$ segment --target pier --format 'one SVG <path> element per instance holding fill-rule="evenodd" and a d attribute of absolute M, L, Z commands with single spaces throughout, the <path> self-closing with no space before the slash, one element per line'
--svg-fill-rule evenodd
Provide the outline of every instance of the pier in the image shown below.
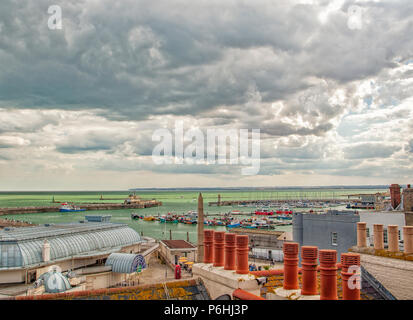
<path fill-rule="evenodd" d="M 82 209 L 86 209 L 86 211 L 97 210 L 110 210 L 133 209 L 137 209 L 153 207 L 161 206 L 163 202 L 154 200 L 149 200 L 147 201 L 141 201 L 138 203 L 131 203 L 127 204 L 123 203 L 89 203 L 77 204 Z M 59 212 L 60 206 L 52 205 L 54 206 L 48 206 L 16 207 L 0 208 L 0 216 L 6 215 L 19 214 L 37 213 L 50 212 Z"/>
<path fill-rule="evenodd" d="M 337 203 L 337 204 L 345 202 L 347 203 L 352 202 L 360 202 L 360 200 L 350 199 L 334 199 L 328 198 L 330 199 L 307 199 L 303 200 L 297 199 L 288 199 L 266 200 L 228 200 L 212 202 L 207 203 L 210 206 L 227 206 L 255 204 L 256 205 L 281 204 L 301 202 L 314 202 L 333 203 Z"/>

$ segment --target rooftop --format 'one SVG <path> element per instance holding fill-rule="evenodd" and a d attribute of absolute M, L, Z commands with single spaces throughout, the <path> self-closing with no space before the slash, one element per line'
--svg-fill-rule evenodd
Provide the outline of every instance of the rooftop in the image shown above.
<path fill-rule="evenodd" d="M 45 239 L 50 243 L 50 261 L 54 261 L 68 258 L 114 252 L 119 251 L 122 247 L 138 243 L 142 241 L 140 235 L 125 224 L 103 223 L 90 223 L 73 223 L 6 229 L 0 231 L 0 270 L 6 268 L 17 268 L 26 267 L 43 263 L 42 250 Z"/>
<path fill-rule="evenodd" d="M 197 247 L 194 245 L 184 240 L 162 240 L 161 242 L 165 244 L 169 249 L 193 249 Z"/>
<path fill-rule="evenodd" d="M 210 296 L 202 281 L 203 280 L 188 280 L 154 284 L 129 287 L 125 287 L 105 289 L 89 290 L 56 294 L 49 294 L 34 296 L 23 296 L 11 298 L 11 299 L 24 300 L 211 300 Z"/>

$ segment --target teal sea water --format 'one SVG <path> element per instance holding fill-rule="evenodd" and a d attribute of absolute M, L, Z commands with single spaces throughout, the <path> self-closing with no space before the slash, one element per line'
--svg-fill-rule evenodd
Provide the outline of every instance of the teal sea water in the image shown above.
<path fill-rule="evenodd" d="M 193 210 L 197 210 L 197 203 L 198 191 L 140 191 L 136 193 L 144 199 L 156 199 L 163 202 L 163 206 L 143 209 L 111 210 L 100 210 L 83 212 L 63 213 L 57 212 L 1 216 L 5 218 L 26 221 L 39 224 L 73 222 L 84 220 L 85 215 L 112 215 L 111 222 L 125 223 L 138 232 L 144 235 L 160 239 L 169 239 L 171 229 L 173 239 L 187 239 L 188 232 L 190 242 L 196 242 L 197 232 L 196 225 L 174 224 L 153 221 L 131 220 L 131 213 L 136 213 L 140 215 L 161 215 L 170 212 L 180 214 Z M 208 206 L 208 202 L 217 201 L 217 195 L 221 193 L 221 200 L 254 200 L 287 199 L 325 199 L 340 198 L 345 200 L 347 194 L 370 193 L 382 192 L 387 190 L 375 189 L 291 189 L 282 190 L 278 189 L 271 191 L 261 191 L 257 190 L 251 191 L 228 191 L 224 190 L 202 192 L 204 200 L 204 213 L 209 214 L 224 213 L 234 210 L 249 213 L 255 208 L 243 207 L 222 207 Z M 112 202 L 122 203 L 130 193 L 129 191 L 116 191 L 108 192 L 90 191 L 88 192 L 0 192 L 0 207 L 51 206 L 53 197 L 55 201 L 80 203 L 93 202 L 97 203 Z M 276 230 L 291 230 L 291 226 L 278 226 Z M 209 227 L 204 228 L 212 228 L 216 230 L 225 230 L 225 227 Z"/>

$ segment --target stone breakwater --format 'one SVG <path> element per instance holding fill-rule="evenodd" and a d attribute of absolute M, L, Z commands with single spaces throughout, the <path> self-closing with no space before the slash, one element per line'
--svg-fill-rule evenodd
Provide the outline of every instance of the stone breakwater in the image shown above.
<path fill-rule="evenodd" d="M 78 204 L 76 205 L 82 209 L 86 209 L 86 211 L 97 210 L 114 210 L 129 209 L 146 208 L 160 206 L 162 205 L 162 201 L 150 200 L 148 201 L 142 201 L 139 203 L 126 204 L 122 203 L 96 203 Z M 17 214 L 37 213 L 48 212 L 58 212 L 60 208 L 57 204 L 52 206 L 46 206 L 18 207 L 0 208 L 0 216 L 6 215 Z"/>
<path fill-rule="evenodd" d="M 32 224 L 24 221 L 12 220 L 4 219 L 0 219 L 0 229 L 8 227 L 22 227 L 33 226 L 36 224 Z"/>

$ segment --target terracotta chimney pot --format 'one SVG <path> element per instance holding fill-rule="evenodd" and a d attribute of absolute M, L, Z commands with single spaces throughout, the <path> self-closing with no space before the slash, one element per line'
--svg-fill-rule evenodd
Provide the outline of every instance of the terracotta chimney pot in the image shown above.
<path fill-rule="evenodd" d="M 299 244 L 295 242 L 283 242 L 284 264 L 284 279 L 283 288 L 286 290 L 292 290 L 299 289 L 298 278 L 298 263 L 299 259 L 298 256 Z"/>
<path fill-rule="evenodd" d="M 396 225 L 389 225 L 387 226 L 388 242 L 388 251 L 391 252 L 398 252 L 399 250 L 399 243 L 398 226 Z"/>
<path fill-rule="evenodd" d="M 249 250 L 248 246 L 249 240 L 248 235 L 236 235 L 236 273 L 239 274 L 249 274 L 248 258 L 248 254 Z"/>
<path fill-rule="evenodd" d="M 204 263 L 213 263 L 213 258 L 214 240 L 214 230 L 204 230 Z"/>
<path fill-rule="evenodd" d="M 384 228 L 383 224 L 375 224 L 373 225 L 374 235 L 374 249 L 377 250 L 383 250 L 384 248 Z"/>
<path fill-rule="evenodd" d="M 224 238 L 225 242 L 224 253 L 224 270 L 235 270 L 236 268 L 236 242 L 235 244 L 236 235 L 232 233 L 226 233 Z"/>
<path fill-rule="evenodd" d="M 403 227 L 404 253 L 407 254 L 412 254 L 413 252 L 413 226 L 405 226 Z"/>
<path fill-rule="evenodd" d="M 329 250 L 325 249 L 319 251 L 320 268 L 320 300 L 338 300 L 337 291 L 337 263 L 336 265 L 337 257 L 337 250 Z"/>
<path fill-rule="evenodd" d="M 214 240 L 213 261 L 213 266 L 216 267 L 220 267 L 224 266 L 224 240 L 225 232 L 223 231 L 217 231 L 215 232 L 214 233 Z"/>
<path fill-rule="evenodd" d="M 318 295 L 317 288 L 317 266 L 318 248 L 314 246 L 301 246 L 302 268 L 302 284 L 301 295 Z"/>
<path fill-rule="evenodd" d="M 357 247 L 367 247 L 367 224 L 364 222 L 358 222 L 357 225 Z"/>
<path fill-rule="evenodd" d="M 360 254 L 354 253 L 341 253 L 341 262 L 342 268 L 341 270 L 342 284 L 343 300 L 360 300 L 360 288 L 361 284 L 360 269 Z"/>

